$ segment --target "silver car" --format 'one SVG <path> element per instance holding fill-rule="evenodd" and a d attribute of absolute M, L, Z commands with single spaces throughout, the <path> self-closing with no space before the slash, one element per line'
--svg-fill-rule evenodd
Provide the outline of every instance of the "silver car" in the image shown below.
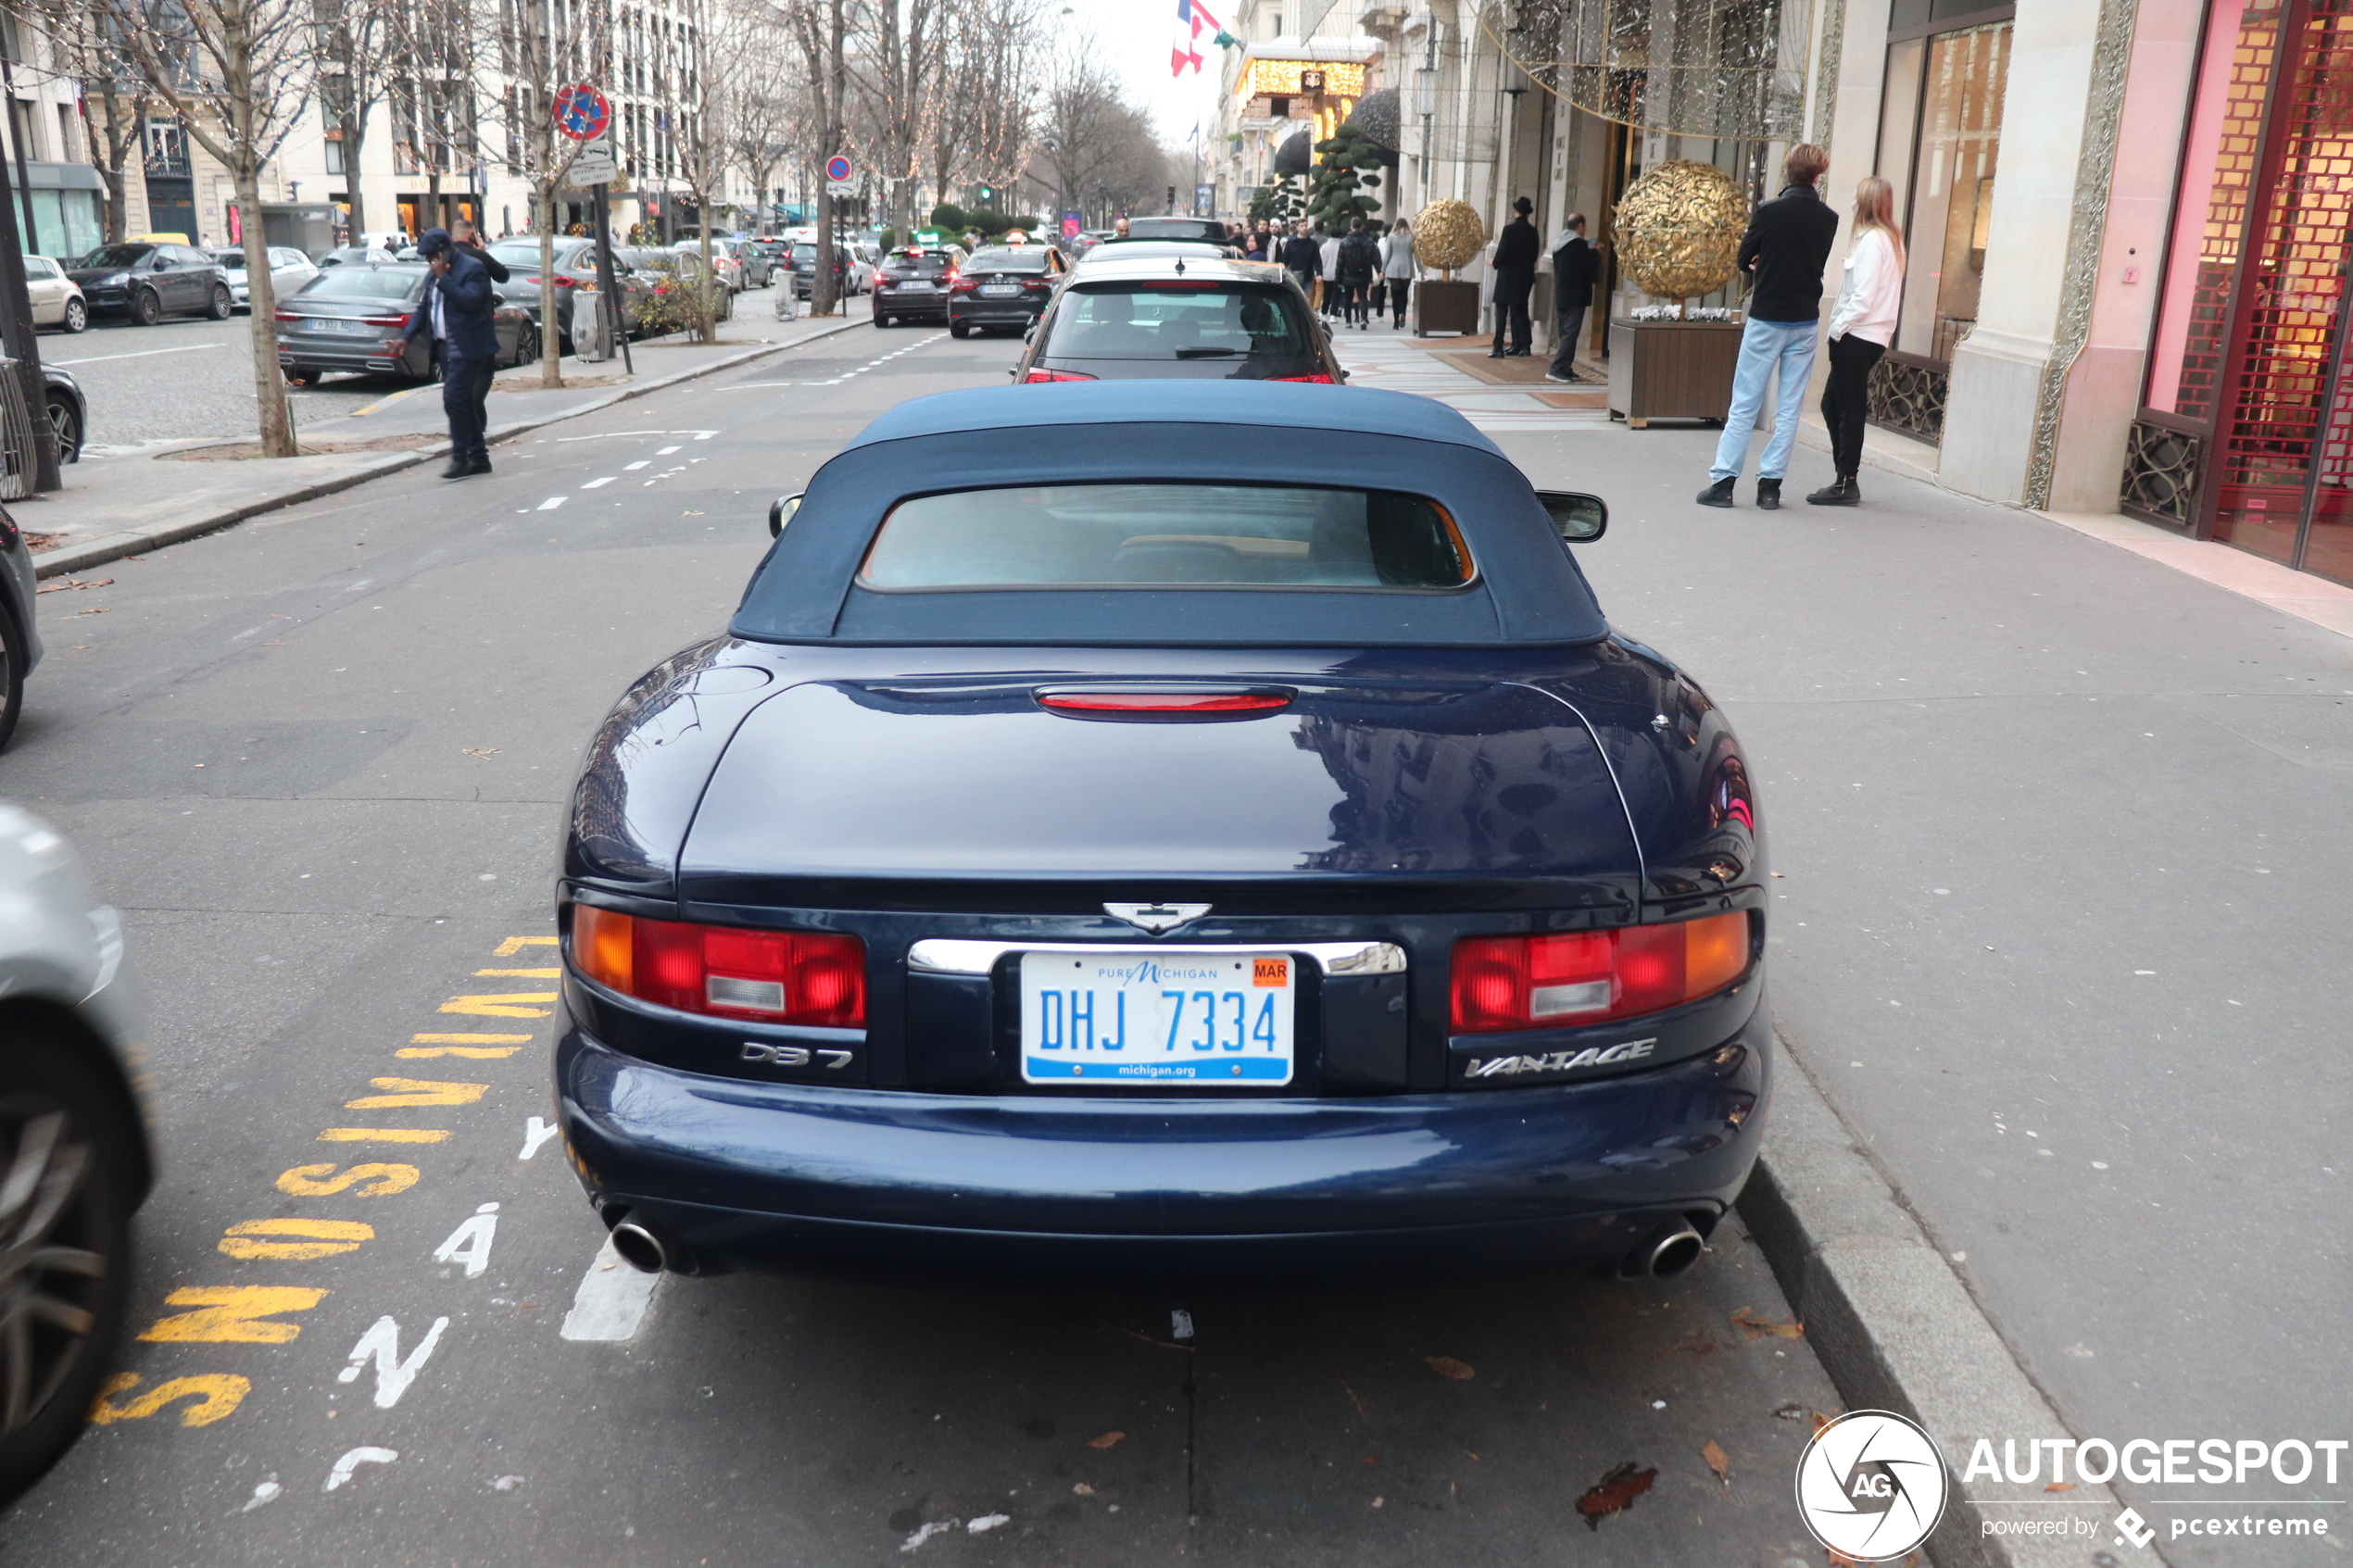
<path fill-rule="evenodd" d="M 141 1100 L 145 1048 L 117 911 L 94 902 L 75 854 L 58 833 L 17 807 L 0 804 L 0 1502 L 21 1494 L 69 1449 L 85 1422 L 120 1337 L 131 1274 L 130 1221 L 153 1184 L 153 1159 Z"/>

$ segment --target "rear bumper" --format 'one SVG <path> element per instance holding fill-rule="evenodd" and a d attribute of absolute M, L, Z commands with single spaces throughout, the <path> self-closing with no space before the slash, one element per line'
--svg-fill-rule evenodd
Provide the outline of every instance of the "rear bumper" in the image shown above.
<path fill-rule="evenodd" d="M 947 308 L 948 320 L 979 325 L 1026 325 L 1041 316 L 1045 308 L 1044 300 L 1005 299 L 983 300 L 956 297 Z"/>
<path fill-rule="evenodd" d="M 1648 1073 L 1549 1088 L 1294 1100 L 1121 1099 L 971 1096 L 815 1087 L 716 1078 L 654 1065 L 613 1051 L 567 1019 L 556 1053 L 560 1117 L 575 1169 L 610 1224 L 626 1214 L 683 1244 L 702 1266 L 824 1259 L 868 1264 L 1131 1271 L 1212 1269 L 1254 1274 L 1618 1259 L 1640 1238 L 1680 1218 L 1708 1229 L 1743 1188 L 1757 1151 L 1770 1077 L 1769 1028 L 1761 1010 L 1720 1050 Z"/>

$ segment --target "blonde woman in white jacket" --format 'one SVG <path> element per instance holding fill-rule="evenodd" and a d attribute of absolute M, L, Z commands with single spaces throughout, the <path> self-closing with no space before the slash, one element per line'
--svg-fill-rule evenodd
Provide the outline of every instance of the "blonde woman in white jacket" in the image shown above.
<path fill-rule="evenodd" d="M 1807 495 L 1810 505 L 1856 506 L 1860 500 L 1857 478 L 1862 452 L 1869 372 L 1889 346 L 1897 323 L 1905 269 L 1904 245 L 1894 220 L 1893 191 L 1888 182 L 1876 176 L 1864 179 L 1857 187 L 1854 210 L 1853 242 L 1828 331 L 1830 371 L 1820 406 L 1831 444 L 1835 478 L 1832 483 Z"/>

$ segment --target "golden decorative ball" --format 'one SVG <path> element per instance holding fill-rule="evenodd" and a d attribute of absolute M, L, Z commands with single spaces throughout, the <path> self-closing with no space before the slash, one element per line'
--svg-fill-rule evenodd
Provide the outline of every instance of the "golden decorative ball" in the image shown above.
<path fill-rule="evenodd" d="M 1488 236 L 1478 213 L 1468 204 L 1455 199 L 1441 199 L 1426 205 L 1413 220 L 1412 230 L 1415 256 L 1422 265 L 1449 271 L 1466 265 L 1478 256 Z"/>
<path fill-rule="evenodd" d="M 1620 271 L 1647 295 L 1681 301 L 1720 288 L 1734 276 L 1739 245 L 1749 217 L 1750 205 L 1746 194 L 1725 171 L 1712 165 L 1675 159 L 1653 167 L 1628 187 L 1613 216 L 1611 233 Z"/>

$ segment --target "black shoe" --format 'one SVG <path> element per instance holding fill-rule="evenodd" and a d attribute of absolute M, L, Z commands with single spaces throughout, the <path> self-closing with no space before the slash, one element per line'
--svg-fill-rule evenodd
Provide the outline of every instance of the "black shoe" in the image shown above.
<path fill-rule="evenodd" d="M 1763 510 L 1779 510 L 1780 500 L 1781 480 L 1778 478 L 1760 478 L 1757 483 L 1756 506 Z"/>
<path fill-rule="evenodd" d="M 469 466 L 469 473 L 475 475 L 487 475 L 493 472 L 491 463 L 485 454 L 472 460 Z"/>
<path fill-rule="evenodd" d="M 446 480 L 454 480 L 471 476 L 476 471 L 469 460 L 454 457 L 448 466 L 441 472 L 440 477 Z"/>
<path fill-rule="evenodd" d="M 1696 496 L 1698 503 L 1705 506 L 1729 508 L 1735 505 L 1734 493 L 1736 475 L 1715 481 Z"/>
<path fill-rule="evenodd" d="M 1859 504 L 1859 489 L 1855 476 L 1842 476 L 1827 486 L 1809 494 L 1806 498 L 1809 504 L 1819 506 L 1855 506 Z"/>

